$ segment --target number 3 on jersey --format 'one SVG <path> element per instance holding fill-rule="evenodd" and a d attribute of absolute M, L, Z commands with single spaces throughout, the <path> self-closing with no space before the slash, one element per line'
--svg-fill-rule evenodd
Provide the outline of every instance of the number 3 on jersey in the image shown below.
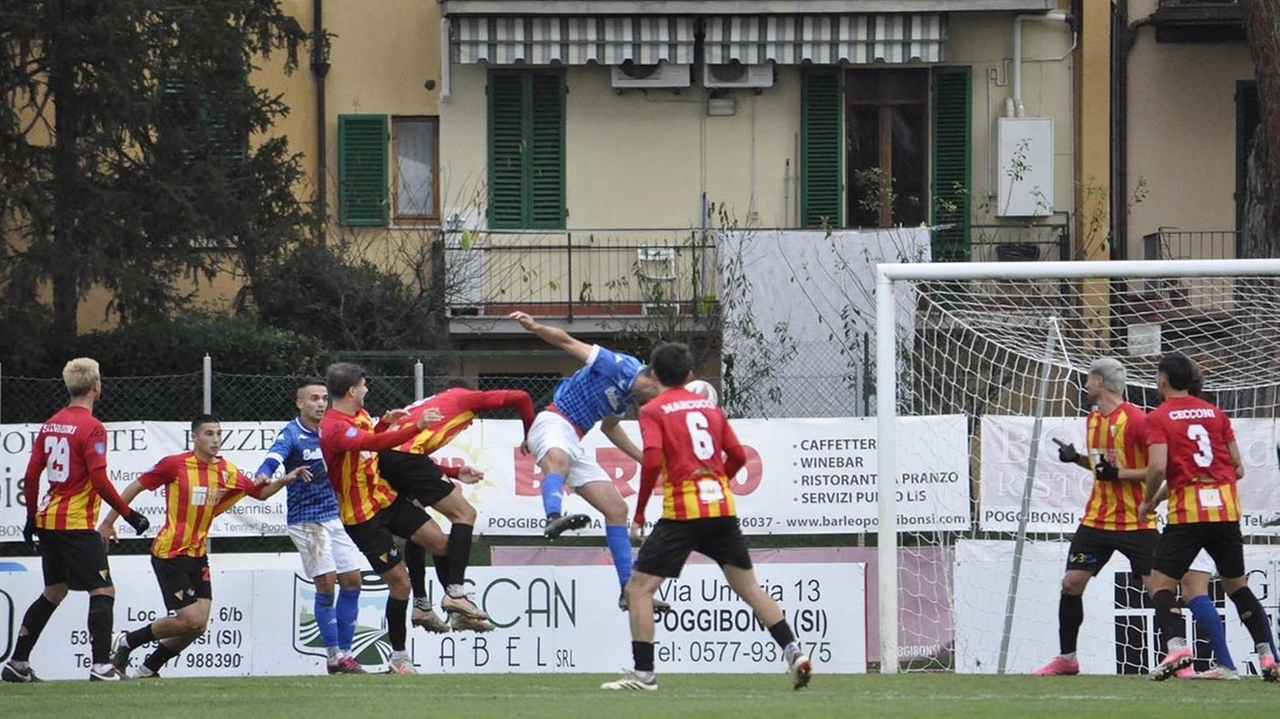
<path fill-rule="evenodd" d="M 686 414 L 686 423 L 695 456 L 700 460 L 709 460 L 715 455 L 715 442 L 708 430 L 709 423 L 706 417 L 700 412 L 693 411 Z"/>
<path fill-rule="evenodd" d="M 54 435 L 46 435 L 44 443 L 44 448 L 47 454 L 46 468 L 47 478 L 50 483 L 61 483 L 68 479 L 70 472 L 70 448 L 67 438 Z"/>
<path fill-rule="evenodd" d="M 1203 468 L 1211 466 L 1213 461 L 1213 453 L 1209 434 L 1206 428 L 1200 424 L 1193 424 L 1188 426 L 1187 431 L 1187 437 L 1196 443 L 1197 447 L 1197 451 L 1193 456 L 1196 465 Z"/>

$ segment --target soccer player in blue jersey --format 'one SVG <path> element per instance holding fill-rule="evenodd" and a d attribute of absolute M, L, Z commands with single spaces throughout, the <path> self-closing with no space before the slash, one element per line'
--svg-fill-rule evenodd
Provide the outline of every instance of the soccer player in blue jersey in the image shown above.
<path fill-rule="evenodd" d="M 527 435 L 526 445 L 543 473 L 541 493 L 548 522 L 544 531 L 545 537 L 554 538 L 566 531 L 584 527 L 591 521 L 586 514 L 562 514 L 562 491 L 566 483 L 580 496 L 604 515 L 607 541 L 621 585 L 625 586 L 632 573 L 632 553 L 628 530 L 628 511 L 621 495 L 603 468 L 586 453 L 581 440 L 597 423 L 612 443 L 639 463 L 643 460 L 641 449 L 626 435 L 619 422 L 632 403 L 644 403 L 656 396 L 661 388 L 655 376 L 636 357 L 582 342 L 561 329 L 540 324 L 526 313 L 517 311 L 508 316 L 545 342 L 559 348 L 586 365 L 557 385 L 551 405 L 537 415 Z M 626 594 L 621 593 L 618 606 L 626 610 Z M 666 608 L 659 602 L 655 602 L 655 608 Z"/>
<path fill-rule="evenodd" d="M 310 470 L 310 480 L 287 485 L 287 522 L 289 534 L 300 554 L 304 570 L 315 582 L 314 614 L 328 653 L 327 669 L 330 674 L 365 674 L 351 652 L 361 584 L 362 556 L 340 522 L 337 500 L 329 480 L 319 445 L 318 426 L 327 409 L 327 392 L 323 379 L 307 379 L 298 384 L 295 402 L 299 415 L 281 430 L 257 472 L 258 482 L 267 481 L 282 465 L 287 473 L 305 465 Z M 340 588 L 335 599 L 335 583 Z"/>

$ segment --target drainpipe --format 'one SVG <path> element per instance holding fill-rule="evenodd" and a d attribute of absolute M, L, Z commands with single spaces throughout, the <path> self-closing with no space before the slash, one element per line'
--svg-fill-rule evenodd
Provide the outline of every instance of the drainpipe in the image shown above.
<path fill-rule="evenodd" d="M 1038 21 L 1067 22 L 1068 16 L 1066 12 L 1059 10 L 1055 10 L 1040 14 L 1017 14 L 1014 19 L 1013 46 L 1013 80 L 1012 97 L 1005 99 L 1005 113 L 1007 117 L 1025 117 L 1026 113 L 1022 98 L 1022 22 L 1027 21 Z"/>
<path fill-rule="evenodd" d="M 315 207 L 318 218 L 317 236 L 321 245 L 326 244 L 328 219 L 327 204 L 327 153 L 326 76 L 330 67 L 328 42 L 323 25 L 323 0 L 313 0 L 313 20 L 311 68 L 316 85 L 316 185 L 317 195 Z"/>

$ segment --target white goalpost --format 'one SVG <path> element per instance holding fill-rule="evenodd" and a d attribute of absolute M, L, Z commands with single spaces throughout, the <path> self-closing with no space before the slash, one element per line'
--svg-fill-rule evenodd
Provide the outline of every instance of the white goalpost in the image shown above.
<path fill-rule="evenodd" d="M 1241 488 L 1246 536 L 1276 535 L 1257 518 L 1280 507 L 1280 486 L 1258 479 L 1275 475 L 1276 418 L 1280 411 L 1280 259 L 1067 262 L 889 263 L 877 265 L 875 381 L 878 473 L 877 583 L 880 672 L 920 670 L 1019 673 L 1057 653 L 1057 604 L 1069 539 L 1078 524 L 1093 483 L 1090 474 L 1059 462 L 1050 440 L 1072 441 L 1083 453 L 1087 402 L 1082 386 L 1090 362 L 1106 355 L 1121 359 L 1128 371 L 1128 400 L 1148 410 L 1160 402 L 1154 391 L 1155 367 L 1163 354 L 1177 350 L 1194 358 L 1205 372 L 1205 395 L 1231 415 L 1247 465 Z M 1080 640 L 1081 667 L 1092 673 L 1144 673 L 1157 653 L 1154 629 L 1139 586 L 1128 577 L 1128 561 L 1118 553 L 1086 590 L 1086 617 Z M 926 493 L 911 493 L 912 484 L 931 479 L 899 464 L 904 442 L 916 456 L 956 434 L 929 434 L 913 431 L 915 417 L 941 417 L 964 426 L 965 445 L 946 449 L 968 458 L 969 531 L 940 531 L 919 520 L 930 508 L 914 506 Z M 1280 546 L 1247 547 L 1269 570 L 1280 574 Z"/>

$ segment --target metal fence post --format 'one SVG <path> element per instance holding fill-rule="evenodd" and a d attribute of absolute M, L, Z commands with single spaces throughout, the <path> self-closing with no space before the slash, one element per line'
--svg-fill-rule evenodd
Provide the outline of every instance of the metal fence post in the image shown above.
<path fill-rule="evenodd" d="M 423 362 L 420 359 L 415 362 L 414 369 L 414 393 L 415 401 L 420 401 L 425 397 L 424 368 Z"/>
<path fill-rule="evenodd" d="M 210 354 L 206 353 L 203 359 L 203 414 L 212 414 L 212 362 Z"/>
<path fill-rule="evenodd" d="M 567 306 L 566 314 L 568 321 L 572 322 L 573 318 L 573 288 L 574 284 L 573 273 L 573 247 L 572 232 L 566 231 L 566 238 L 567 254 L 566 252 L 567 272 L 566 292 Z"/>

